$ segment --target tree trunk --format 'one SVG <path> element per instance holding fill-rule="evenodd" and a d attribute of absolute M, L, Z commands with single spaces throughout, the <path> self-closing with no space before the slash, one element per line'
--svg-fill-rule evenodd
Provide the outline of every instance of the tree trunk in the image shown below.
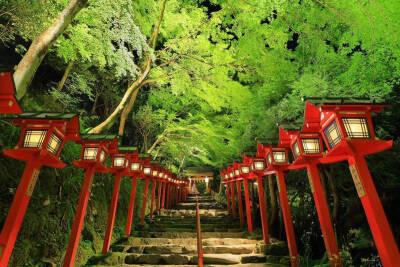
<path fill-rule="evenodd" d="M 121 115 L 119 128 L 119 132 L 118 135 L 123 137 L 126 120 L 126 119 L 132 109 L 138 93 L 143 84 L 141 84 L 132 94 L 130 100 L 128 104 L 124 109 Z"/>
<path fill-rule="evenodd" d="M 97 134 L 103 131 L 107 125 L 113 121 L 119 113 L 123 110 L 128 99 L 134 91 L 134 90 L 138 90 L 138 86 L 142 83 L 149 73 L 151 68 L 151 60 L 149 56 L 148 55 L 147 60 L 146 67 L 144 71 L 139 77 L 128 89 L 125 93 L 121 101 L 112 113 L 108 117 L 108 118 L 88 132 L 90 134 Z"/>
<path fill-rule="evenodd" d="M 64 9 L 51 26 L 34 39 L 28 50 L 18 65 L 14 74 L 14 78 L 17 94 L 17 98 L 20 99 L 26 94 L 28 86 L 29 86 L 37 70 L 50 47 L 64 31 L 71 22 L 77 13 L 88 4 L 88 0 L 71 0 L 67 7 Z"/>
<path fill-rule="evenodd" d="M 333 198 L 333 203 L 332 218 L 333 222 L 336 222 L 338 217 L 339 205 L 339 195 L 337 190 L 334 184 L 332 175 L 331 168 L 327 166 L 325 167 L 324 168 L 324 172 L 327 178 L 330 190 L 332 194 Z"/>
<path fill-rule="evenodd" d="M 94 115 L 96 110 L 98 100 L 99 96 L 99 94 L 97 90 L 96 89 L 96 93 L 92 109 L 91 110 L 91 115 Z"/>
<path fill-rule="evenodd" d="M 277 199 L 276 198 L 275 185 L 274 180 L 275 176 L 271 175 L 268 175 L 269 191 L 269 193 L 271 201 L 271 209 L 270 224 L 272 227 L 273 230 L 274 228 L 274 227 L 278 213 Z"/>
<path fill-rule="evenodd" d="M 61 92 L 65 84 L 67 78 L 71 70 L 74 63 L 74 60 L 71 59 L 68 64 L 66 69 L 61 80 L 58 85 L 57 90 L 59 92 Z"/>

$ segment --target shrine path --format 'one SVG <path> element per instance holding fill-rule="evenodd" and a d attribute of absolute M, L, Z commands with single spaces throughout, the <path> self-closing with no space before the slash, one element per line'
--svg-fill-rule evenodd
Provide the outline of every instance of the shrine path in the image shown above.
<path fill-rule="evenodd" d="M 155 216 L 153 220 L 147 219 L 147 224 L 134 226 L 133 236 L 121 239 L 112 245 L 110 253 L 105 256 L 97 256 L 90 259 L 87 266 L 97 267 L 104 266 L 197 266 L 196 211 L 196 196 L 190 196 L 186 201 L 178 204 L 172 209 L 162 210 L 160 216 Z M 203 239 L 204 261 L 205 266 L 228 266 L 275 267 L 290 266 L 282 263 L 288 263 L 288 253 L 286 245 L 273 239 L 271 245 L 264 245 L 261 235 L 249 234 L 240 224 L 239 220 L 227 214 L 226 210 L 208 196 L 199 196 L 199 200 L 201 219 L 201 226 Z"/>

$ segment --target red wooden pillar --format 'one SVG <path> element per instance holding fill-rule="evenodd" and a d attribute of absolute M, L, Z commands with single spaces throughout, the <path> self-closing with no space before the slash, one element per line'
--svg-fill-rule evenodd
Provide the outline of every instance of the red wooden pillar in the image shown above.
<path fill-rule="evenodd" d="M 78 247 L 80 237 L 86 213 L 89 198 L 93 179 L 95 171 L 95 167 L 94 166 L 87 169 L 86 168 L 86 172 L 82 187 L 78 206 L 76 212 L 71 234 L 68 245 L 65 257 L 63 267 L 73 267 Z"/>
<path fill-rule="evenodd" d="M 284 173 L 281 171 L 276 171 L 278 189 L 279 193 L 282 211 L 285 227 L 290 256 L 291 264 L 292 267 L 297 267 L 300 263 L 300 259 L 298 253 L 293 223 L 292 217 L 289 204 Z"/>
<path fill-rule="evenodd" d="M 376 246 L 380 256 L 381 261 L 384 267 L 392 267 L 399 266 L 400 254 L 385 213 L 368 168 L 367 162 L 363 156 L 353 156 L 349 158 L 350 170 L 356 186 L 357 192 L 363 206 Z"/>
<path fill-rule="evenodd" d="M 235 194 L 234 185 L 234 181 L 232 181 L 231 184 L 231 199 L 232 211 L 233 217 L 236 217 L 237 213 L 236 212 L 236 207 Z"/>
<path fill-rule="evenodd" d="M 331 220 L 329 211 L 326 199 L 323 190 L 320 179 L 318 168 L 315 163 L 309 163 L 307 166 L 308 175 L 311 189 L 315 203 L 319 220 L 328 256 L 329 261 L 331 266 L 342 266 L 339 251 L 335 234 Z"/>
<path fill-rule="evenodd" d="M 103 245 L 102 253 L 104 254 L 108 253 L 112 237 L 114 222 L 115 222 L 115 218 L 118 200 L 120 188 L 121 179 L 122 175 L 121 173 L 117 173 L 115 176 L 115 180 L 114 185 L 111 202 L 108 219 L 106 231 L 104 240 Z"/>
<path fill-rule="evenodd" d="M 154 218 L 153 217 L 154 206 L 155 198 L 156 185 L 157 181 L 154 179 L 152 182 L 152 197 L 151 201 L 150 214 L 150 219 Z"/>
<path fill-rule="evenodd" d="M 178 198 L 180 203 L 182 200 L 182 194 L 183 196 L 182 192 L 182 188 L 180 185 L 179 190 L 179 197 Z"/>
<path fill-rule="evenodd" d="M 259 200 L 260 208 L 260 212 L 262 224 L 263 234 L 264 241 L 267 245 L 268 244 L 270 243 L 269 234 L 269 230 L 267 214 L 266 205 L 264 194 L 264 190 L 263 185 L 262 178 L 259 174 L 257 177 L 258 185 Z"/>
<path fill-rule="evenodd" d="M 147 201 L 148 188 L 148 184 L 149 180 L 147 179 L 145 179 L 145 182 L 143 196 L 142 206 L 141 215 L 141 224 L 145 223 L 144 222 L 146 209 Z"/>
<path fill-rule="evenodd" d="M 167 185 L 168 184 L 163 182 L 164 184 L 162 190 L 162 201 L 161 208 L 164 209 L 165 205 L 165 199 L 166 195 L 165 194 Z"/>
<path fill-rule="evenodd" d="M 171 190 L 171 184 L 169 183 L 167 183 L 167 187 L 166 198 L 166 208 L 169 209 L 170 209 L 170 204 L 171 192 L 170 194 Z"/>
<path fill-rule="evenodd" d="M 241 188 L 241 183 L 238 179 L 236 182 L 237 187 L 238 201 L 239 214 L 240 218 L 240 223 L 243 227 L 244 224 L 244 220 L 243 207 L 242 199 Z"/>
<path fill-rule="evenodd" d="M 164 184 L 160 181 L 159 180 L 158 187 L 157 201 L 157 205 L 156 209 L 158 214 L 160 213 L 161 200 L 162 184 Z"/>
<path fill-rule="evenodd" d="M 25 168 L 23 175 L 19 184 L 16 192 L 11 206 L 2 230 L 0 237 L 0 266 L 7 266 L 10 257 L 17 237 L 28 205 L 36 183 L 39 173 L 42 163 L 41 165 L 40 159 L 35 159 L 28 162 Z"/>
<path fill-rule="evenodd" d="M 249 195 L 248 180 L 246 179 L 243 180 L 244 186 L 245 202 L 246 210 L 246 214 L 248 229 L 249 232 L 251 232 L 253 231 L 252 220 L 251 212 L 250 201 Z"/>
<path fill-rule="evenodd" d="M 231 213 L 230 202 L 230 187 L 228 182 L 226 182 L 226 191 L 227 205 L 227 209 L 228 213 Z"/>
<path fill-rule="evenodd" d="M 132 177 L 132 182 L 130 198 L 129 206 L 128 211 L 127 221 L 126 225 L 125 234 L 126 236 L 130 236 L 131 233 L 132 221 L 134 213 L 135 203 L 136 193 L 136 189 L 137 177 L 133 176 L 135 177 Z"/>

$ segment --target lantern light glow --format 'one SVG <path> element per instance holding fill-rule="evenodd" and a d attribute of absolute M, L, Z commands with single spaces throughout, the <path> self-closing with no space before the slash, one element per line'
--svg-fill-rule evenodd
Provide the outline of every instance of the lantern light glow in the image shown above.
<path fill-rule="evenodd" d="M 301 139 L 303 147 L 304 153 L 307 154 L 314 154 L 321 153 L 320 142 L 319 144 L 319 139 L 315 138 L 308 138 L 306 139 Z"/>
<path fill-rule="evenodd" d="M 329 126 L 325 128 L 324 133 L 330 147 L 331 148 L 333 148 L 341 142 L 342 138 L 338 127 L 336 121 L 333 121 Z"/>
<path fill-rule="evenodd" d="M 286 163 L 286 153 L 283 151 L 273 151 L 274 162 L 275 161 L 277 163 Z"/>
<path fill-rule="evenodd" d="M 140 163 L 138 162 L 132 162 L 131 165 L 131 170 L 134 171 L 139 171 L 140 169 Z"/>
<path fill-rule="evenodd" d="M 100 154 L 100 159 L 99 157 L 100 162 L 104 163 L 104 162 L 106 158 L 106 153 L 103 149 Z"/>
<path fill-rule="evenodd" d="M 60 148 L 62 143 L 62 139 L 58 137 L 55 133 L 52 133 L 52 134 L 49 141 L 47 145 L 47 150 L 54 155 L 58 155 L 57 154 Z"/>
<path fill-rule="evenodd" d="M 242 165 L 241 170 L 243 174 L 248 174 L 250 172 L 250 168 L 247 166 L 243 166 Z"/>
<path fill-rule="evenodd" d="M 96 160 L 98 151 L 98 147 L 86 147 L 84 150 L 84 154 L 83 159 L 86 160 Z"/>
<path fill-rule="evenodd" d="M 351 138 L 371 138 L 371 135 L 369 131 L 368 126 L 367 119 L 364 117 L 345 117 L 341 119 L 343 123 L 346 131 L 347 136 Z"/>
<path fill-rule="evenodd" d="M 116 157 L 115 156 L 114 161 L 113 163 L 114 167 L 122 167 L 124 166 L 125 158 L 123 157 Z"/>
<path fill-rule="evenodd" d="M 23 146 L 25 148 L 41 148 L 44 140 L 47 133 L 47 130 L 26 130 L 24 139 Z"/>
<path fill-rule="evenodd" d="M 144 167 L 143 171 L 145 175 L 149 175 L 151 172 L 151 168 L 149 167 Z"/>

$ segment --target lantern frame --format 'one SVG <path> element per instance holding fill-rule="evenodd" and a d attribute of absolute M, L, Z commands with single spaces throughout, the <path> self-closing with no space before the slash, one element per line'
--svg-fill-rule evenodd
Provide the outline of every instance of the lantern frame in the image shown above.
<path fill-rule="evenodd" d="M 28 113 L 15 114 L 11 114 L 3 119 L 10 120 L 16 125 L 21 127 L 21 131 L 17 147 L 12 149 L 2 150 L 5 155 L 15 159 L 26 161 L 30 161 L 39 157 L 43 158 L 42 163 L 46 166 L 56 168 L 63 168 L 66 166 L 59 158 L 65 142 L 70 141 L 78 142 L 81 138 L 79 132 L 79 121 L 78 114 L 73 113 L 27 112 Z M 40 145 L 32 146 L 26 146 L 26 138 L 31 136 L 32 131 L 42 132 L 43 134 L 40 139 Z M 55 152 L 50 142 L 54 136 L 57 136 L 58 140 Z"/>
<path fill-rule="evenodd" d="M 22 109 L 21 109 L 17 99 L 16 100 L 15 86 L 12 74 L 11 72 L 0 72 L 0 114 L 18 114 L 22 113 Z"/>

